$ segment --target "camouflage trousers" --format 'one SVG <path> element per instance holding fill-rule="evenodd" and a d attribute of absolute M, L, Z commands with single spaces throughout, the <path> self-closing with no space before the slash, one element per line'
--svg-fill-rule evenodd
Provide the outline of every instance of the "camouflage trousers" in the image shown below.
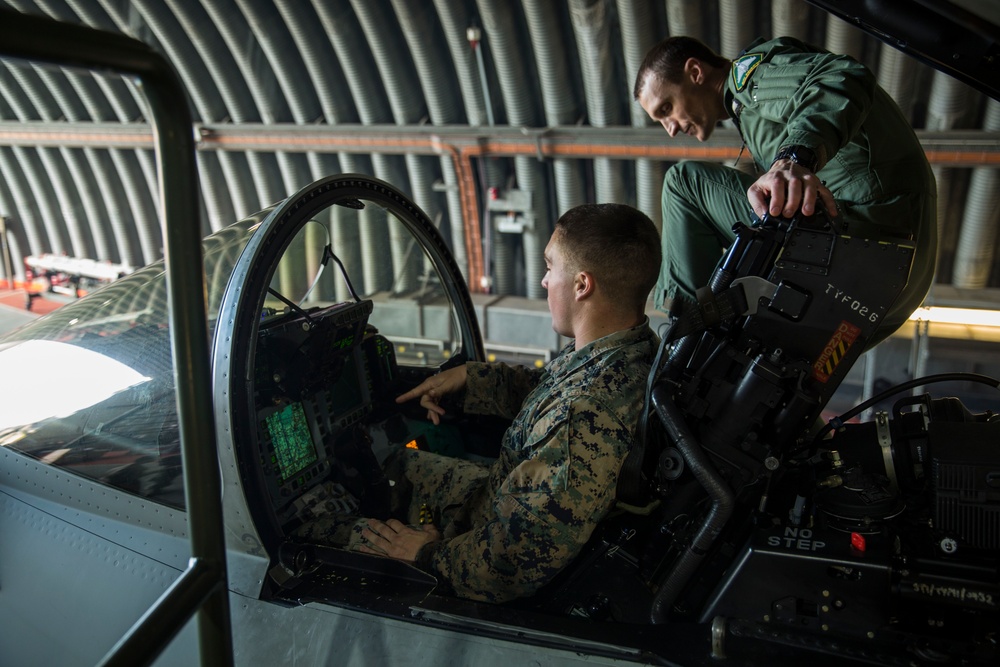
<path fill-rule="evenodd" d="M 393 517 L 410 526 L 433 524 L 441 531 L 444 538 L 449 538 L 469 530 L 479 507 L 488 499 L 489 491 L 486 487 L 490 468 L 484 464 L 441 456 L 430 452 L 401 448 L 388 456 L 384 463 L 384 471 L 391 484 L 391 512 Z M 367 526 L 368 518 L 330 512 L 314 518 L 293 531 L 294 535 L 311 541 L 354 550 L 364 542 L 361 536 L 363 528 Z"/>

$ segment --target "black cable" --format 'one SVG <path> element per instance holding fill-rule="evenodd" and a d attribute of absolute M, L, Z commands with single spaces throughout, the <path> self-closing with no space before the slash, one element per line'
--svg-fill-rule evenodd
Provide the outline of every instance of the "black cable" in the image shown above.
<path fill-rule="evenodd" d="M 832 430 L 841 427 L 845 421 L 859 414 L 870 407 L 895 394 L 924 385 L 948 381 L 969 381 L 988 385 L 996 388 L 1000 387 L 1000 381 L 982 374 L 959 372 L 938 374 L 915 379 L 897 385 L 863 402 L 839 416 L 832 419 L 821 429 L 813 439 L 813 444 L 817 443 L 828 433 Z"/>
<path fill-rule="evenodd" d="M 350 293 L 356 302 L 360 302 L 361 300 L 355 290 L 344 265 L 333 251 L 331 245 L 327 244 L 324 248 L 324 253 L 321 262 L 321 266 L 325 266 L 330 259 L 336 262 L 341 271 L 343 277 Z"/>
<path fill-rule="evenodd" d="M 267 287 L 267 292 L 282 302 L 293 311 L 304 316 L 309 323 L 313 325 L 313 321 L 307 311 L 306 311 L 271 287 Z"/>

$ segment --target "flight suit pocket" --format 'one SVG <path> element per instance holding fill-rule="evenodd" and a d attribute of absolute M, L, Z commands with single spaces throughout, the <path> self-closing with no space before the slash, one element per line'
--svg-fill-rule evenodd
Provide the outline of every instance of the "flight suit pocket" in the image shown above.
<path fill-rule="evenodd" d="M 570 410 L 568 405 L 560 405 L 538 417 L 530 430 L 528 444 L 522 452 L 522 458 L 510 473 L 501 488 L 501 493 L 517 494 L 542 492 L 547 493 L 567 488 L 569 480 L 569 416 Z"/>

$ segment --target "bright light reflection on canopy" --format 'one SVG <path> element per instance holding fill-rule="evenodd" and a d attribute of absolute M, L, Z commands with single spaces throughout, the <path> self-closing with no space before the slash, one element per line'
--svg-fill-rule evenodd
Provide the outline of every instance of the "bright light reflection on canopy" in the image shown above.
<path fill-rule="evenodd" d="M 118 392 L 150 379 L 118 361 L 96 352 L 72 345 L 53 341 L 28 341 L 0 350 L 0 364 L 3 380 L 0 384 L 0 429 L 32 423 L 51 417 L 61 418 L 101 402 Z"/>

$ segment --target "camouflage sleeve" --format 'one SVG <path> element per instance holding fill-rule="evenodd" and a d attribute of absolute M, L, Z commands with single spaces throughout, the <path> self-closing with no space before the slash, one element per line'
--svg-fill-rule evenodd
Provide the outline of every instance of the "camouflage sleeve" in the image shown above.
<path fill-rule="evenodd" d="M 512 419 L 518 414 L 526 397 L 537 384 L 544 370 L 540 369 L 497 363 L 468 362 L 464 406 L 465 411 L 472 414 L 488 414 Z"/>
<path fill-rule="evenodd" d="M 607 514 L 614 500 L 618 471 L 632 436 L 612 411 L 598 401 L 586 397 L 570 403 L 559 404 L 536 423 L 531 433 L 532 456 L 514 469 L 500 486 L 488 521 L 470 532 L 425 546 L 416 561 L 436 574 L 461 597 L 499 602 L 529 595 L 550 580 L 578 554 L 600 520 Z"/>

